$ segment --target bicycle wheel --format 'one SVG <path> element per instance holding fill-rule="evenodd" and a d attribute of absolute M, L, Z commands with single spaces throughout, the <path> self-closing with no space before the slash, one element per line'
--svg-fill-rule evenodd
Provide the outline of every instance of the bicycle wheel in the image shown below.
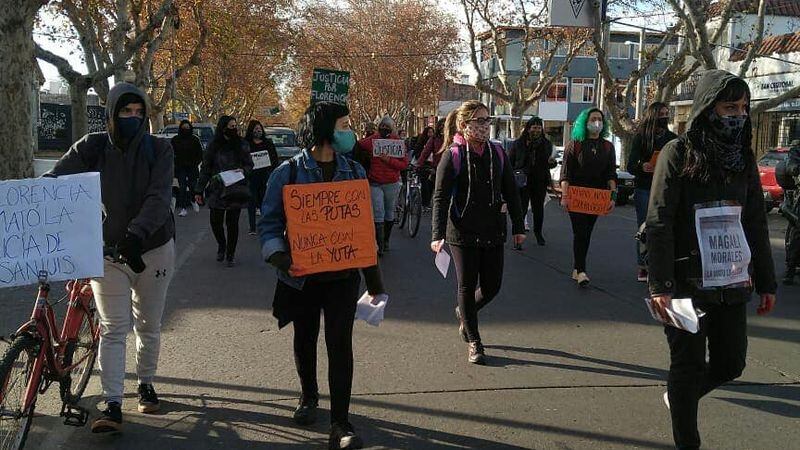
<path fill-rule="evenodd" d="M 422 204 L 421 193 L 419 189 L 413 189 L 411 192 L 407 208 L 408 222 L 406 229 L 407 231 L 407 235 L 412 238 L 416 236 L 419 230 L 422 213 Z"/>
<path fill-rule="evenodd" d="M 89 305 L 89 313 L 84 315 L 76 341 L 69 341 L 65 350 L 64 365 L 69 366 L 75 361 L 84 361 L 73 368 L 60 382 L 60 390 L 62 401 L 72 404 L 77 403 L 83 395 L 95 365 L 98 349 L 94 334 L 99 326 L 99 319 L 95 311 L 93 298 Z"/>
<path fill-rule="evenodd" d="M 28 335 L 21 335 L 15 339 L 0 360 L 0 450 L 17 450 L 23 448 L 29 431 L 35 406 L 35 400 L 24 409 L 25 394 L 33 371 L 33 366 L 36 359 L 36 340 Z"/>
<path fill-rule="evenodd" d="M 402 229 L 404 227 L 407 217 L 407 213 L 406 184 L 401 185 L 401 190 L 396 203 L 395 214 L 398 226 Z"/>

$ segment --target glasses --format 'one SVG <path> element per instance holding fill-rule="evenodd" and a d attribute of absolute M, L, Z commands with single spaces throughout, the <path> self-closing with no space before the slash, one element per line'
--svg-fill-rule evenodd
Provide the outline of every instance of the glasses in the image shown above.
<path fill-rule="evenodd" d="M 483 117 L 479 118 L 473 118 L 466 121 L 469 123 L 475 123 L 479 125 L 491 125 L 494 123 L 495 119 L 494 117 Z"/>

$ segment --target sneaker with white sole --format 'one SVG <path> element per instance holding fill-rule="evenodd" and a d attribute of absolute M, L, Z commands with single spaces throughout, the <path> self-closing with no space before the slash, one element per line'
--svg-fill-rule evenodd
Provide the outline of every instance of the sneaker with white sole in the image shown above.
<path fill-rule="evenodd" d="M 669 392 L 664 392 L 662 398 L 663 401 L 667 409 L 669 410 L 671 409 L 670 404 L 668 393 Z"/>
<path fill-rule="evenodd" d="M 576 281 L 580 287 L 586 287 L 590 283 L 590 279 L 586 273 L 585 272 L 581 272 L 577 274 L 577 276 Z"/>
<path fill-rule="evenodd" d="M 577 281 L 578 279 L 578 274 L 577 270 L 573 270 L 571 276 L 572 280 Z"/>
<path fill-rule="evenodd" d="M 187 212 L 186 208 L 181 208 L 178 214 L 179 217 L 185 217 L 187 214 Z"/>

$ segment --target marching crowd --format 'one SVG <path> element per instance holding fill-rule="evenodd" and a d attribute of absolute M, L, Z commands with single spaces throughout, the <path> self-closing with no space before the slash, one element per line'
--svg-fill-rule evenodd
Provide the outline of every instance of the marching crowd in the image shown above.
<path fill-rule="evenodd" d="M 423 201 L 431 206 L 432 230 L 431 250 L 437 254 L 447 245 L 454 261 L 458 282 L 455 313 L 470 363 L 483 364 L 486 359 L 478 324 L 478 314 L 501 289 L 509 217 L 512 244 L 519 249 L 526 239 L 525 217 L 529 208 L 533 211 L 532 231 L 538 245 L 547 245 L 543 231 L 544 205 L 555 159 L 541 119 L 532 117 L 508 152 L 489 139 L 493 120 L 486 105 L 470 100 L 408 142 L 408 157 L 373 156 L 373 140 L 405 138 L 388 116 L 358 140 L 346 105 L 321 101 L 308 107 L 299 126 L 300 154 L 281 164 L 260 122 L 250 121 L 242 137 L 235 117 L 220 117 L 214 138 L 204 152 L 186 120 L 171 143 L 148 134 L 145 93 L 124 82 L 110 90 L 108 106 L 108 132 L 89 135 L 77 142 L 57 164 L 52 176 L 99 170 L 106 213 L 103 241 L 131 261 L 141 257 L 147 268 L 135 273 L 130 266 L 107 260 L 105 277 L 92 282 L 102 326 L 99 359 L 106 408 L 92 425 L 92 432 L 118 431 L 121 426 L 126 333 L 132 321 L 136 342 L 136 370 L 139 380 L 139 412 L 157 412 L 160 403 L 153 385 L 160 343 L 160 325 L 169 283 L 174 271 L 174 222 L 170 206 L 173 175 L 179 182 L 176 208 L 180 217 L 190 208 L 208 205 L 218 261 L 234 267 L 241 209 L 248 208 L 250 232 L 259 236 L 263 259 L 278 271 L 272 311 L 281 326 L 294 325 L 293 350 L 302 393 L 293 418 L 299 425 L 314 423 L 319 402 L 316 349 L 323 315 L 329 370 L 331 413 L 330 449 L 361 448 L 363 443 L 348 419 L 353 376 L 353 324 L 362 276 L 370 296 L 386 294 L 379 265 L 298 277 L 291 275 L 292 255 L 285 238 L 287 219 L 281 194 L 285 185 L 365 179 L 369 181 L 378 254 L 388 251 L 403 174 L 410 164 L 433 169 L 423 180 Z M 775 304 L 776 283 L 762 193 L 751 140 L 750 93 L 744 80 L 724 71 L 708 71 L 699 82 L 687 131 L 678 137 L 669 130 L 669 109 L 660 102 L 649 106 L 632 145 L 627 167 L 636 177 L 635 202 L 637 221 L 647 246 L 637 245 L 638 280 L 647 283 L 656 313 L 667 323 L 671 300 L 689 297 L 702 315 L 698 334 L 664 325 L 671 361 L 664 402 L 670 410 L 676 448 L 700 448 L 697 420 L 699 399 L 743 372 L 747 342 L 745 305 L 754 292 L 759 298 L 758 314 L 767 314 Z M 589 285 L 587 256 L 598 215 L 572 210 L 572 193 L 588 188 L 606 191 L 607 212 L 615 208 L 617 163 L 607 118 L 601 109 L 589 108 L 576 119 L 560 172 L 561 204 L 568 210 L 573 234 L 573 278 L 579 286 Z M 725 274 L 712 274 L 705 270 L 705 229 L 696 222 L 700 216 L 727 221 L 734 210 L 733 233 L 744 238 L 745 253 Z M 791 282 L 799 261 L 795 213 L 785 281 Z M 252 152 L 268 152 L 272 164 L 254 170 Z M 796 178 L 800 169 L 800 145 L 790 160 L 788 173 Z M 221 173 L 239 173 L 239 181 L 224 183 Z"/>

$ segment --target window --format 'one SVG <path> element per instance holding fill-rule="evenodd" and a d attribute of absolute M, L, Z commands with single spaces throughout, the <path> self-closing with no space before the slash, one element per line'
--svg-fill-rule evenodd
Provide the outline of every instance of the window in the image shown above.
<path fill-rule="evenodd" d="M 544 101 L 547 102 L 567 102 L 567 87 L 568 83 L 566 78 L 562 78 L 562 79 L 553 83 L 548 89 L 545 96 Z"/>
<path fill-rule="evenodd" d="M 630 59 L 629 45 L 623 42 L 610 42 L 608 50 L 608 57 L 615 59 Z"/>
<path fill-rule="evenodd" d="M 572 81 L 570 93 L 570 101 L 573 103 L 594 103 L 595 85 L 595 78 L 572 78 Z"/>

